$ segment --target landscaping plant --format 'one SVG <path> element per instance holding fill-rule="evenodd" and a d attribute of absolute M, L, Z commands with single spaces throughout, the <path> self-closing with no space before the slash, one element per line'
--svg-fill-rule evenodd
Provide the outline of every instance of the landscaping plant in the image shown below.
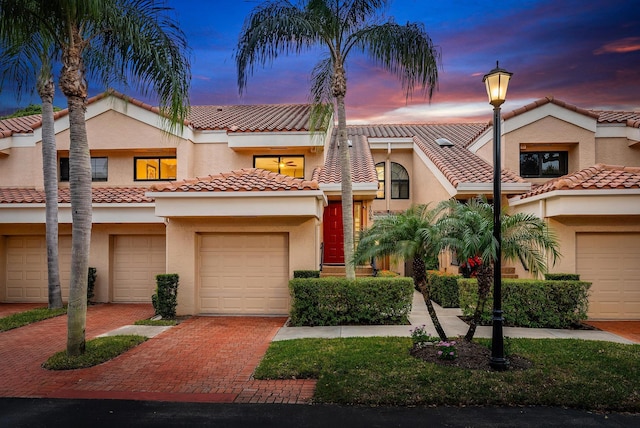
<path fill-rule="evenodd" d="M 441 202 L 436 209 L 442 213 L 436 224 L 442 236 L 442 248 L 453 251 L 459 260 L 474 260 L 474 264 L 478 287 L 478 298 L 476 307 L 464 340 L 472 341 L 492 287 L 494 275 L 502 274 L 493 270 L 497 249 L 493 234 L 493 206 L 483 197 L 478 197 L 463 203 L 454 199 Z M 523 261 L 534 276 L 547 270 L 546 260 L 548 255 L 555 262 L 559 256 L 557 237 L 542 219 L 531 214 L 519 213 L 509 215 L 502 213 L 501 228 L 502 241 L 501 246 L 502 259 L 514 261 Z"/>
<path fill-rule="evenodd" d="M 447 337 L 440 323 L 432 303 L 426 275 L 427 263 L 437 259 L 440 248 L 438 239 L 439 233 L 435 223 L 436 212 L 429 209 L 427 205 L 415 205 L 399 215 L 389 215 L 378 218 L 369 229 L 362 232 L 354 257 L 353 263 L 357 264 L 366 262 L 376 257 L 387 256 L 393 256 L 403 260 L 411 260 L 413 264 L 413 275 L 414 287 L 422 293 L 429 314 L 437 333 L 441 340 L 447 340 Z"/>
<path fill-rule="evenodd" d="M 177 300 L 177 292 L 179 281 L 179 274 L 160 274 L 156 276 L 157 288 L 156 294 L 152 295 L 152 303 L 155 310 L 155 314 L 159 315 L 163 318 L 175 318 L 176 314 Z"/>

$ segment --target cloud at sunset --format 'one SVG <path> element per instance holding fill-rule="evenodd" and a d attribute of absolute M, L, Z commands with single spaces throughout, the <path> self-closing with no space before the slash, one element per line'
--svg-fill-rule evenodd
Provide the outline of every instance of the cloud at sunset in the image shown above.
<path fill-rule="evenodd" d="M 500 66 L 514 73 L 503 111 L 518 108 L 534 100 L 550 95 L 583 108 L 625 110 L 640 110 L 640 16 L 628 12 L 637 8 L 636 0 L 611 1 L 607 0 L 536 0 L 498 4 L 492 0 L 449 2 L 435 2 L 419 0 L 393 0 L 385 13 L 399 23 L 421 21 L 443 55 L 437 91 L 431 100 L 417 92 L 407 100 L 398 80 L 359 53 L 348 58 L 347 120 L 352 123 L 489 121 L 492 113 L 481 78 L 500 61 Z M 167 0 L 168 5 L 174 8 L 191 47 L 192 72 L 191 105 L 237 104 L 303 103 L 309 100 L 309 75 L 321 52 L 316 49 L 299 56 L 281 56 L 272 63 L 255 69 L 242 96 L 238 93 L 234 53 L 239 34 L 245 18 L 260 1 L 213 2 L 206 0 Z M 40 99 L 25 93 L 18 104 L 12 82 L 5 82 L 0 98 L 0 113 Z M 64 108 L 66 101 L 58 92 L 55 104 Z M 95 95 L 105 89 L 90 85 L 90 95 Z M 154 103 L 136 93 L 126 92 L 132 96 Z"/>
<path fill-rule="evenodd" d="M 622 53 L 622 54 L 636 51 L 640 51 L 640 37 L 629 37 L 609 43 L 596 50 L 593 54 L 598 55 L 609 53 Z"/>

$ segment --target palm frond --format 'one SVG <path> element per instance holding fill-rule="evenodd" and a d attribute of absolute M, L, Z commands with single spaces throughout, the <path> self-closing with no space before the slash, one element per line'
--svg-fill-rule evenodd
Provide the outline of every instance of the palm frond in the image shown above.
<path fill-rule="evenodd" d="M 362 232 L 358 246 L 354 254 L 354 260 L 355 264 L 367 262 L 373 258 L 384 256 L 392 256 L 406 261 L 416 257 L 423 259 L 436 256 L 440 250 L 440 245 L 437 240 L 439 236 L 436 231 L 433 221 L 434 216 L 427 205 L 418 205 L 410 208 L 404 212 L 396 215 L 387 215 L 376 220 L 370 228 Z"/>
<path fill-rule="evenodd" d="M 421 23 L 408 23 L 403 26 L 390 21 L 384 24 L 372 26 L 358 31 L 351 36 L 348 45 L 358 47 L 379 65 L 399 78 L 407 98 L 411 96 L 417 85 L 425 96 L 432 97 L 437 85 L 441 55 L 440 49 L 434 44 Z"/>
<path fill-rule="evenodd" d="M 318 31 L 307 17 L 305 11 L 284 0 L 276 0 L 267 2 L 255 8 L 246 19 L 240 34 L 236 55 L 237 81 L 240 94 L 245 90 L 249 76 L 253 74 L 255 66 L 263 66 L 272 61 L 282 54 L 294 53 L 298 54 L 321 40 Z"/>
<path fill-rule="evenodd" d="M 104 83 L 115 80 L 125 82 L 145 95 L 153 94 L 157 97 L 160 108 L 168 122 L 170 131 L 182 128 L 189 109 L 189 100 L 188 93 L 191 79 L 189 51 L 185 35 L 176 22 L 170 15 L 170 9 L 155 0 L 117 0 L 111 4 L 113 8 L 103 21 L 99 22 L 100 26 L 91 44 L 91 58 L 101 74 Z M 111 64 L 102 64 L 107 60 Z"/>

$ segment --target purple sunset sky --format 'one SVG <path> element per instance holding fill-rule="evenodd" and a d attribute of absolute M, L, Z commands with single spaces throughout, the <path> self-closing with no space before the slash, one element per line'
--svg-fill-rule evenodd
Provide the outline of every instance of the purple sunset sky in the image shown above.
<path fill-rule="evenodd" d="M 442 55 L 439 86 L 430 103 L 418 92 L 407 102 L 397 79 L 374 65 L 366 56 L 353 54 L 348 59 L 347 120 L 352 123 L 437 122 L 485 121 L 491 117 L 491 109 L 481 78 L 500 61 L 500 66 L 514 73 L 502 111 L 510 111 L 537 99 L 550 95 L 574 105 L 591 109 L 640 110 L 640 16 L 636 0 L 521 0 L 508 2 L 491 0 L 453 0 L 447 1 L 393 0 L 385 13 L 399 23 L 422 21 Z M 309 74 L 321 51 L 316 50 L 300 56 L 279 57 L 272 65 L 256 69 L 243 96 L 238 96 L 234 56 L 235 48 L 244 19 L 260 1 L 167 0 L 168 5 L 174 8 L 191 47 L 192 73 L 191 103 L 195 105 L 216 104 L 299 103 L 308 102 Z M 12 111 L 18 104 L 7 82 L 0 96 L 0 111 Z M 40 99 L 25 93 L 20 100 L 20 107 Z M 55 105 L 65 107 L 65 99 L 58 94 Z M 90 95 L 95 95 L 104 89 L 90 85 Z M 151 102 L 126 89 L 118 88 L 129 95 Z"/>

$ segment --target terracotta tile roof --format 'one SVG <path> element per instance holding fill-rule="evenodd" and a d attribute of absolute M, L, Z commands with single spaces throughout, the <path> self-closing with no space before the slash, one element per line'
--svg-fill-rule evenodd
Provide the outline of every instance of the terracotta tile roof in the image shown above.
<path fill-rule="evenodd" d="M 311 106 L 307 104 L 284 104 L 280 105 L 232 105 L 210 106 L 192 106 L 187 120 L 193 128 L 200 130 L 226 130 L 230 132 L 254 132 L 277 131 L 308 131 Z"/>
<path fill-rule="evenodd" d="M 351 142 L 350 152 L 351 174 L 353 183 L 378 183 L 373 157 L 371 153 L 366 135 L 359 134 L 348 132 L 348 138 Z M 322 183 L 331 184 L 337 184 L 341 183 L 340 151 L 338 146 L 337 131 L 334 129 L 333 135 L 328 149 L 324 165 L 320 171 L 318 181 Z M 354 128 L 348 127 L 349 131 Z"/>
<path fill-rule="evenodd" d="M 150 191 L 167 192 L 229 192 L 284 191 L 313 190 L 319 189 L 317 181 L 308 181 L 260 169 L 250 168 L 246 168 L 226 173 L 222 173 L 205 177 L 185 180 L 162 184 L 157 184 L 151 187 Z"/>
<path fill-rule="evenodd" d="M 478 123 L 462 123 L 454 124 L 348 125 L 348 137 L 353 141 L 353 148 L 362 148 L 358 151 L 351 152 L 352 171 L 366 172 L 367 182 L 376 181 L 375 167 L 366 143 L 366 137 L 383 138 L 413 138 L 414 142 L 441 171 L 452 185 L 456 187 L 461 183 L 493 183 L 493 167 L 478 156 L 470 152 L 465 148 L 467 143 L 486 125 Z M 330 178 L 332 183 L 340 183 L 340 171 L 336 145 L 335 132 L 320 181 L 324 183 L 326 179 Z M 523 179 L 513 172 L 505 169 L 502 173 L 502 183 L 526 183 Z M 434 140 L 439 138 L 447 138 L 454 146 L 442 147 Z M 363 178 L 354 174 L 353 182 L 357 182 Z M 360 151 L 368 153 L 369 157 L 362 155 Z"/>
<path fill-rule="evenodd" d="M 619 123 L 624 124 L 629 127 L 640 128 L 640 112 L 611 111 L 599 111 L 593 110 L 594 113 L 598 114 L 598 122 L 603 123 Z"/>
<path fill-rule="evenodd" d="M 505 114 L 502 116 L 504 120 L 508 119 L 546 104 L 551 103 L 572 111 L 594 118 L 600 123 L 620 123 L 630 127 L 640 128 L 640 112 L 636 111 L 622 111 L 594 110 L 584 109 L 557 99 L 551 96 L 549 96 L 535 101 L 522 107 Z"/>
<path fill-rule="evenodd" d="M 507 113 L 502 116 L 504 120 L 506 120 L 513 117 L 535 109 L 543 105 L 550 103 L 554 104 L 577 113 L 592 117 L 597 120 L 599 116 L 598 113 L 578 107 L 560 100 L 558 100 L 551 96 L 547 96 L 517 109 Z"/>
<path fill-rule="evenodd" d="M 148 203 L 153 202 L 153 198 L 150 198 L 144 195 L 150 189 L 146 187 L 96 187 L 92 189 L 92 200 L 94 204 L 107 203 Z M 44 191 L 31 188 L 0 188 L 0 204 L 37 203 L 45 203 L 45 195 Z M 71 203 L 69 188 L 63 188 L 58 190 L 58 203 Z"/>
<path fill-rule="evenodd" d="M 595 165 L 572 174 L 567 175 L 551 180 L 520 196 L 520 200 L 557 190 L 592 190 L 615 189 L 640 189 L 640 167 L 629 167 L 600 164 Z"/>
<path fill-rule="evenodd" d="M 41 124 L 41 114 L 32 115 L 16 118 L 12 118 L 0 120 L 0 135 L 2 138 L 10 136 L 15 133 L 32 133 L 34 128 Z"/>

